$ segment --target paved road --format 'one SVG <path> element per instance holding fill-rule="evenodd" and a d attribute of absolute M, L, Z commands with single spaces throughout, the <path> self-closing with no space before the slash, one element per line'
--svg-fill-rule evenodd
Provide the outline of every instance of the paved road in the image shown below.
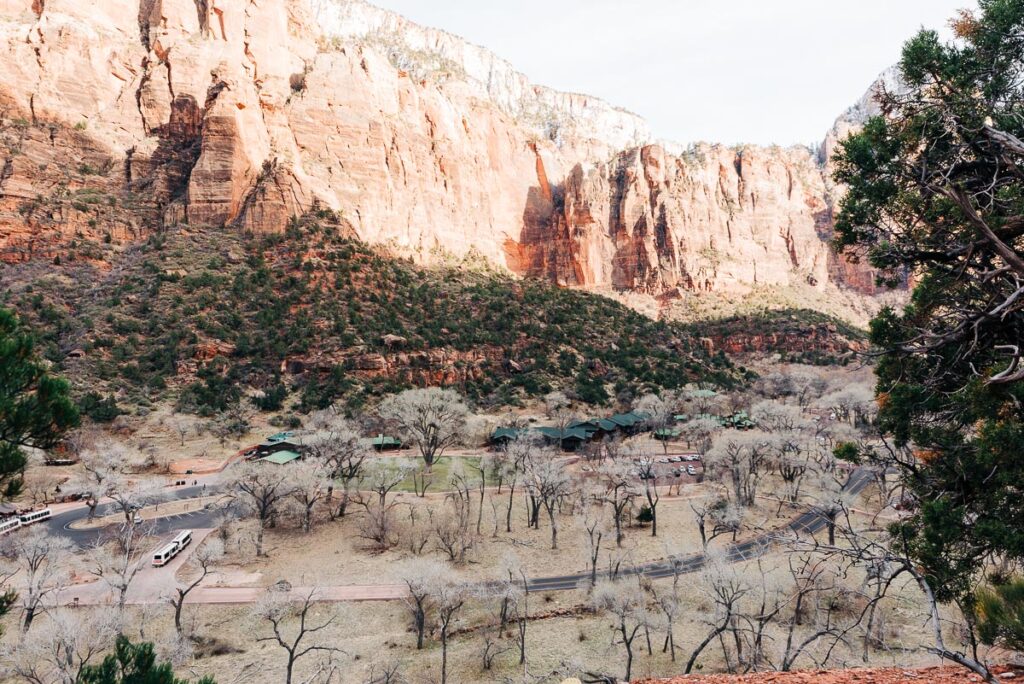
<path fill-rule="evenodd" d="M 318 600 L 329 601 L 395 600 L 406 595 L 403 585 L 382 584 L 321 587 L 317 593 Z M 220 604 L 254 603 L 267 589 L 259 587 L 211 587 L 199 587 L 188 599 L 189 603 Z M 640 573 L 654 579 L 672 577 L 675 573 L 688 574 L 698 571 L 705 565 L 706 557 L 702 552 L 675 559 L 676 568 L 669 560 L 649 562 L 627 570 L 624 574 Z M 775 545 L 787 532 L 771 531 L 725 547 L 723 556 L 727 562 L 742 562 L 762 556 Z M 214 527 L 211 522 L 224 511 L 200 509 L 196 511 L 156 520 L 154 534 L 165 535 L 177 529 Z M 80 548 L 94 542 L 100 533 L 98 529 L 76 530 L 68 528 L 70 523 L 87 516 L 87 508 L 66 511 L 50 519 L 51 527 L 55 532 L 69 536 Z M 527 579 L 530 591 L 556 591 L 571 590 L 590 580 L 589 572 Z M 827 519 L 819 512 L 812 509 L 794 518 L 784 530 L 813 534 L 826 529 Z M 873 481 L 873 473 L 863 467 L 852 471 L 843 491 L 855 495 Z M 174 491 L 173 499 L 186 499 L 211 494 L 210 488 L 184 487 Z M 129 603 L 147 603 L 159 598 L 134 589 Z M 300 598 L 309 592 L 309 588 L 293 588 L 292 593 Z M 82 603 L 102 602 L 107 599 L 95 596 L 93 602 L 84 596 Z M 158 570 L 162 577 L 174 577 L 164 569 Z"/>
<path fill-rule="evenodd" d="M 155 518 L 147 522 L 153 536 L 161 537 L 178 530 L 216 527 L 216 520 L 224 515 L 224 509 L 218 508 L 201 508 L 169 516 Z M 103 534 L 105 528 L 96 527 L 72 529 L 71 524 L 88 518 L 88 508 L 83 505 L 53 515 L 46 523 L 53 534 L 69 538 L 74 545 L 80 548 L 86 548 L 94 544 Z M 160 503 L 179 500 L 186 500 L 217 493 L 219 489 L 209 486 L 191 486 L 185 487 L 169 488 Z M 110 503 L 101 503 L 96 510 L 97 517 L 117 512 L 116 504 Z"/>
<path fill-rule="evenodd" d="M 675 574 L 690 574 L 703 568 L 707 559 L 702 552 L 676 558 L 674 562 L 666 560 L 650 562 L 628 570 L 624 574 L 639 573 L 654 579 L 671 577 Z M 731 563 L 751 560 L 763 555 L 786 534 L 774 530 L 725 547 L 724 558 Z M 569 575 L 528 579 L 529 590 L 544 591 L 571 590 L 590 580 L 589 572 Z M 828 521 L 820 512 L 812 509 L 794 518 L 785 529 L 799 533 L 812 534 L 825 530 Z M 869 469 L 857 468 L 852 471 L 843 491 L 849 494 L 857 494 L 873 481 L 873 474 Z"/>

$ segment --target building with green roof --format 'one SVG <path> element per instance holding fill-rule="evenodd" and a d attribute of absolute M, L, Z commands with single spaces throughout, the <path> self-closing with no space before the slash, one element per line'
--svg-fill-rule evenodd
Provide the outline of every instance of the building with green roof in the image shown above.
<path fill-rule="evenodd" d="M 259 459 L 262 462 L 268 462 L 277 465 L 284 465 L 301 458 L 300 454 L 293 451 L 283 450 Z"/>

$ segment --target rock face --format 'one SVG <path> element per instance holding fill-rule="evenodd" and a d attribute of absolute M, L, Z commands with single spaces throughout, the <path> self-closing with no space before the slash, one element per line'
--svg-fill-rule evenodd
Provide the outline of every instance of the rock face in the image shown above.
<path fill-rule="evenodd" d="M 837 259 L 828 249 L 833 202 L 825 164 L 806 149 L 697 147 L 676 154 L 653 142 L 642 119 L 596 99 L 535 86 L 506 62 L 443 31 L 424 28 L 359 0 L 96 0 L 0 0 L 0 138 L 5 148 L 0 183 L 0 259 L 58 258 L 62 243 L 76 235 L 122 241 L 177 224 L 281 232 L 291 217 L 315 207 L 338 211 L 363 239 L 424 262 L 446 255 L 479 255 L 518 274 L 544 276 L 564 285 L 616 289 L 663 295 L 679 290 L 743 291 L 762 284 L 871 289 L 870 274 Z M 75 201 L 81 193 L 103 194 L 97 202 Z"/>

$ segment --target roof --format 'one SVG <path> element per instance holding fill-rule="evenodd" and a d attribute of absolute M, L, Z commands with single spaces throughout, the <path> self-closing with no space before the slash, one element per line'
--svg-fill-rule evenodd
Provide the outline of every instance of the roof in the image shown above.
<path fill-rule="evenodd" d="M 293 436 L 293 432 L 279 432 L 267 438 L 266 442 L 269 443 L 279 442 L 288 440 L 289 438 Z"/>
<path fill-rule="evenodd" d="M 372 439 L 371 442 L 372 446 L 376 447 L 393 446 L 402 446 L 402 441 L 398 438 L 381 434 Z"/>
<path fill-rule="evenodd" d="M 491 437 L 492 441 L 496 441 L 504 439 L 517 439 L 524 431 L 517 428 L 510 428 L 500 427 L 495 430 Z"/>
<path fill-rule="evenodd" d="M 558 439 L 562 440 L 571 439 L 578 439 L 582 441 L 589 439 L 590 433 L 586 430 L 582 428 L 570 428 L 560 429 L 556 427 L 539 427 L 535 430 L 545 437 L 551 439 Z"/>
<path fill-rule="evenodd" d="M 283 450 L 259 459 L 260 461 L 269 462 L 278 465 L 283 465 L 298 459 L 301 458 L 299 454 L 293 451 Z"/>
<path fill-rule="evenodd" d="M 618 414 L 611 416 L 608 420 L 622 427 L 631 427 L 642 422 L 647 418 L 644 414 L 637 412 L 629 412 L 622 414 Z"/>
<path fill-rule="evenodd" d="M 655 431 L 653 435 L 657 438 L 662 437 L 676 437 L 681 434 L 680 430 L 676 429 L 662 428 Z"/>
<path fill-rule="evenodd" d="M 282 447 L 286 448 L 289 447 L 300 448 L 300 444 L 290 439 L 281 439 L 273 441 L 269 440 L 262 443 L 256 448 L 261 449 L 265 449 L 273 447 L 278 448 Z"/>

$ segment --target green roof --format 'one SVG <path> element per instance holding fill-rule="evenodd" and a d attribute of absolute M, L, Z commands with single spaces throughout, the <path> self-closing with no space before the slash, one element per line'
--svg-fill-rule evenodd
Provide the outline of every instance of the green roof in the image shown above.
<path fill-rule="evenodd" d="M 537 432 L 550 439 L 558 439 L 562 440 L 569 439 L 577 439 L 584 441 L 589 438 L 590 433 L 582 428 L 568 428 L 561 430 L 556 427 L 537 427 Z"/>
<path fill-rule="evenodd" d="M 371 444 L 375 447 L 394 446 L 400 447 L 402 443 L 400 439 L 394 437 L 382 435 L 379 435 L 371 440 Z"/>
<path fill-rule="evenodd" d="M 278 442 L 287 440 L 294 434 L 291 432 L 279 432 L 267 438 L 266 442 L 271 443 Z"/>
<path fill-rule="evenodd" d="M 618 414 L 611 416 L 608 420 L 622 427 L 631 427 L 645 420 L 646 416 L 637 412 L 629 412 L 622 414 Z"/>
<path fill-rule="evenodd" d="M 283 465 L 298 459 L 300 458 L 300 454 L 292 451 L 283 450 L 260 459 L 260 460 L 272 463 L 278 465 Z"/>
<path fill-rule="evenodd" d="M 496 429 L 492 436 L 492 441 L 495 441 L 503 439 L 517 439 L 523 430 L 515 428 L 506 428 L 502 427 Z"/>
<path fill-rule="evenodd" d="M 663 428 L 655 431 L 653 436 L 656 438 L 665 438 L 676 437 L 680 435 L 680 431 L 676 429 Z"/>

